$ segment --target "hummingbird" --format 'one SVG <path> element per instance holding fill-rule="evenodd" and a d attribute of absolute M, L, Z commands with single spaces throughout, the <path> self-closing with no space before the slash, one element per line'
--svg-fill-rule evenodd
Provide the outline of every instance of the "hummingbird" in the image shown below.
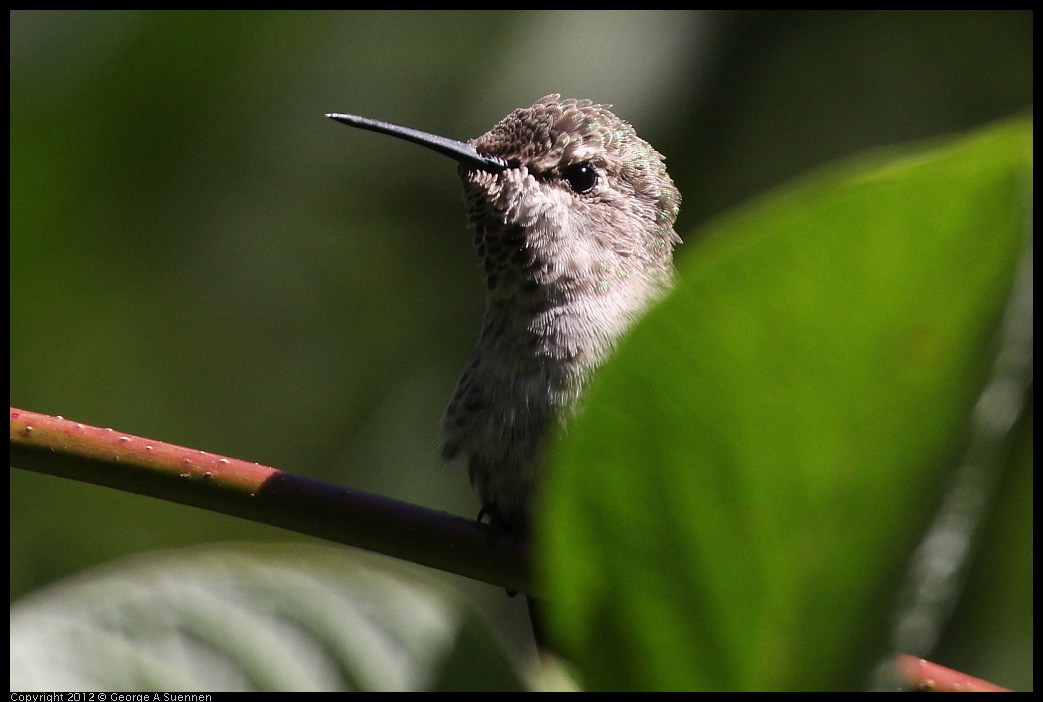
<path fill-rule="evenodd" d="M 325 115 L 343 124 L 401 138 L 456 160 L 478 261 L 486 287 L 485 312 L 478 339 L 442 419 L 442 456 L 447 460 L 465 457 L 470 481 L 490 522 L 515 534 L 528 535 L 545 446 L 556 425 L 566 425 L 575 416 L 593 372 L 604 362 L 630 327 L 670 289 L 674 277 L 673 250 L 681 241 L 674 228 L 682 197 L 665 169 L 664 157 L 605 105 L 551 94 L 529 107 L 514 110 L 482 136 L 463 142 L 356 115 L 333 113 Z"/>

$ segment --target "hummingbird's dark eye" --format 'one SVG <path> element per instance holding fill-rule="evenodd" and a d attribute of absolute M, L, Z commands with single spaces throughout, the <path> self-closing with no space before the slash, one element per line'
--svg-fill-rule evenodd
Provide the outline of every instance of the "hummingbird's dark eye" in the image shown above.
<path fill-rule="evenodd" d="M 597 171 L 590 163 L 584 162 L 577 164 L 571 165 L 563 172 L 563 176 L 573 191 L 580 194 L 584 194 L 590 192 L 596 184 L 597 180 Z"/>

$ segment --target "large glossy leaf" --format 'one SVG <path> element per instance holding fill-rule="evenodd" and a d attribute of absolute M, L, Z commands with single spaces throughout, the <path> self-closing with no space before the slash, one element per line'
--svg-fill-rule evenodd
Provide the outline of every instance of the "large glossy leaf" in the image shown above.
<path fill-rule="evenodd" d="M 546 493 L 542 573 L 556 636 L 591 688 L 714 689 L 858 688 L 883 650 L 898 581 L 944 490 L 944 479 L 961 449 L 970 412 L 995 352 L 994 335 L 1021 255 L 1029 248 L 1032 122 L 1022 119 L 950 143 L 896 151 L 823 173 L 708 226 L 684 256 L 679 289 L 644 320 L 600 374 L 583 413 L 559 446 Z"/>

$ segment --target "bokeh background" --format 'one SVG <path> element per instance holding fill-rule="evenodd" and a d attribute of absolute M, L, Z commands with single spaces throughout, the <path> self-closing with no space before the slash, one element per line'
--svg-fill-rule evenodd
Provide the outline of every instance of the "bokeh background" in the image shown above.
<path fill-rule="evenodd" d="M 31 12 L 11 12 L 11 405 L 275 466 L 460 514 L 477 512 L 464 470 L 439 464 L 438 421 L 477 333 L 484 304 L 452 162 L 396 140 L 348 129 L 322 118 L 328 110 L 364 114 L 461 139 L 480 135 L 511 110 L 552 92 L 609 103 L 664 155 L 684 198 L 678 229 L 687 242 L 678 255 L 697 255 L 700 224 L 799 173 L 871 148 L 956 133 L 1032 108 L 1032 12 L 263 12 Z M 193 509 L 15 470 L 11 472 L 11 599 L 77 571 L 133 553 L 218 541 L 295 541 L 305 537 Z M 524 609 L 495 589 L 450 578 L 501 623 L 501 635 L 514 646 L 525 636 Z"/>

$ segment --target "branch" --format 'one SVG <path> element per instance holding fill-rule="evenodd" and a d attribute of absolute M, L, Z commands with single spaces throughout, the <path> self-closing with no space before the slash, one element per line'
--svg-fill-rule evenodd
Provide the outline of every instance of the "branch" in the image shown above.
<path fill-rule="evenodd" d="M 13 467 L 99 485 L 223 513 L 399 558 L 515 591 L 532 594 L 528 542 L 464 518 L 240 460 L 19 409 L 10 408 L 10 462 Z"/>
<path fill-rule="evenodd" d="M 898 655 L 896 661 L 896 667 L 899 679 L 912 686 L 914 690 L 945 692 L 1008 692 L 1009 690 L 994 684 L 916 657 L 907 655 Z"/>

